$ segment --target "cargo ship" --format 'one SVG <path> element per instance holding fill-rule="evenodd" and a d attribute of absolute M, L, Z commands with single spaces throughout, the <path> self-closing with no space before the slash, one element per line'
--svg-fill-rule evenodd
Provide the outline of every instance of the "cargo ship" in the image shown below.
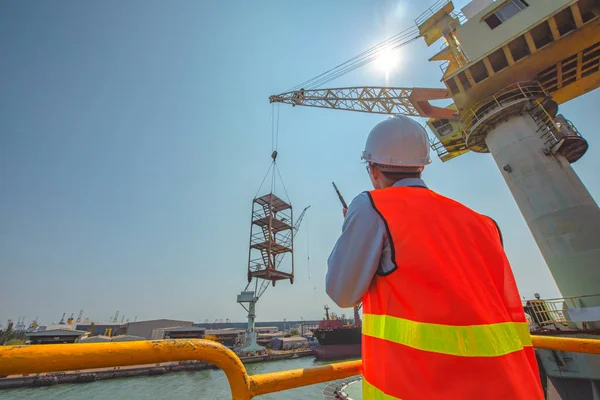
<path fill-rule="evenodd" d="M 325 319 L 320 322 L 318 328 L 313 330 L 313 334 L 319 343 L 319 346 L 314 347 L 312 351 L 316 359 L 321 360 L 336 360 L 357 358 L 361 358 L 361 329 L 362 325 L 359 312 L 362 305 L 358 305 L 354 307 L 354 320 L 353 324 L 344 324 L 343 319 L 331 318 L 329 314 L 329 308 L 325 305 Z"/>

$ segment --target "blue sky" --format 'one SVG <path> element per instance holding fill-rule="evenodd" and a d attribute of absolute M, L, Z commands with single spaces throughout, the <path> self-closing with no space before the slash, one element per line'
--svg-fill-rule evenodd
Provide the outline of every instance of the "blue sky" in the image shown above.
<path fill-rule="evenodd" d="M 0 320 L 38 317 L 47 323 L 84 308 L 84 316 L 101 322 L 118 310 L 128 318 L 174 318 L 198 321 L 220 319 L 245 320 L 245 313 L 234 298 L 245 287 L 251 202 L 270 163 L 272 106 L 267 98 L 321 73 L 406 28 L 427 5 L 405 0 L 369 2 L 275 1 L 108 1 L 102 2 L 67 1 L 3 3 L 0 15 L 0 226 Z M 279 164 L 290 198 L 297 209 L 312 205 L 296 240 L 296 282 L 270 288 L 258 304 L 258 320 L 320 318 L 325 304 L 333 305 L 324 292 L 325 261 L 340 231 L 343 216 L 330 182 L 335 181 L 348 201 L 370 185 L 359 156 L 368 132 L 383 116 L 281 105 L 280 114 Z M 559 293 L 503 179 L 490 155 L 468 154 L 444 164 L 436 158 L 423 177 L 431 188 L 495 218 L 503 229 L 507 249 L 522 295 L 529 297 L 536 291 L 549 298 Z M 398 50 L 398 68 L 388 77 L 370 65 L 330 83 L 331 86 L 377 85 L 441 87 L 438 64 L 426 61 L 440 46 L 427 48 L 422 39 Z M 600 90 L 568 103 L 560 108 L 590 142 L 590 152 L 573 166 L 596 200 L 600 194 L 600 183 L 594 173 L 600 166 L 596 145 L 600 137 L 594 124 Z M 310 249 L 310 275 L 306 250 Z"/>

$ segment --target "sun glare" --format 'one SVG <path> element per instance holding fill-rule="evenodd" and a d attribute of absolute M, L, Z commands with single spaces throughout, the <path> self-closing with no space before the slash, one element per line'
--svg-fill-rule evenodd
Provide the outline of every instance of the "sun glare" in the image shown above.
<path fill-rule="evenodd" d="M 391 72 L 397 67 L 398 59 L 397 53 L 390 49 L 386 48 L 379 52 L 378 56 L 374 61 L 375 67 L 382 72 L 386 73 L 386 77 L 389 77 L 390 72 Z"/>

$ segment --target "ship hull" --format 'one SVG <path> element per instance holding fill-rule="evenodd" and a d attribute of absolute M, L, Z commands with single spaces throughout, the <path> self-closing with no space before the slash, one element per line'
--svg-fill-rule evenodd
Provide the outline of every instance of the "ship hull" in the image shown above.
<path fill-rule="evenodd" d="M 324 360 L 328 361 L 337 360 L 352 359 L 361 357 L 361 344 L 359 343 L 357 344 L 335 345 L 321 345 L 317 346 L 312 349 L 312 353 L 317 360 Z"/>
<path fill-rule="evenodd" d="M 314 336 L 318 341 L 320 345 L 340 345 L 361 344 L 362 332 L 360 327 L 343 327 L 345 328 L 323 329 L 317 329 L 313 332 Z"/>
<path fill-rule="evenodd" d="M 315 337 L 318 341 L 320 345 L 313 348 L 312 352 L 317 360 L 337 360 L 357 358 L 361 358 L 361 346 L 362 336 L 361 327 L 348 327 L 328 329 L 318 329 L 313 332 Z"/>

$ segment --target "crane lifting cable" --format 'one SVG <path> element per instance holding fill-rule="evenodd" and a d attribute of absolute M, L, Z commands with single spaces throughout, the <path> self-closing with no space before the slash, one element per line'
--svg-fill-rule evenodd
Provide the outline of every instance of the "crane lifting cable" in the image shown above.
<path fill-rule="evenodd" d="M 311 280 L 310 271 L 310 243 L 309 226 L 309 222 L 307 217 L 306 219 L 306 228 L 307 236 L 306 234 L 307 248 L 307 262 L 308 278 L 309 282 Z"/>
<path fill-rule="evenodd" d="M 320 87 L 320 86 L 367 64 L 377 59 L 382 52 L 395 50 L 418 39 L 420 36 L 419 30 L 415 27 L 411 27 L 389 38 L 352 58 L 321 74 L 311 79 L 305 81 L 286 91 L 287 92 L 298 90 L 302 88 L 307 89 L 312 89 Z"/>

